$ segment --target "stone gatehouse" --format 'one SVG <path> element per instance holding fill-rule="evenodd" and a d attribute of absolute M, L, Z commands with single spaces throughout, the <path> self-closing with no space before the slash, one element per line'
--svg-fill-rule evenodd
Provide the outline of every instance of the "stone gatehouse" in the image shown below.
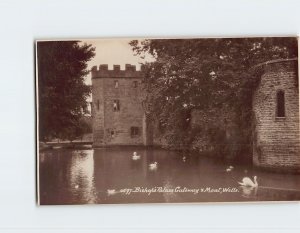
<path fill-rule="evenodd" d="M 137 71 L 135 66 L 128 64 L 125 65 L 125 70 L 121 70 L 119 65 L 114 65 L 113 70 L 108 70 L 108 65 L 104 64 L 99 66 L 98 70 L 96 66 L 92 68 L 92 94 L 93 102 L 92 106 L 93 128 L 94 147 L 113 145 L 145 145 L 150 144 L 146 133 L 147 129 L 144 111 L 141 102 L 141 71 Z"/>

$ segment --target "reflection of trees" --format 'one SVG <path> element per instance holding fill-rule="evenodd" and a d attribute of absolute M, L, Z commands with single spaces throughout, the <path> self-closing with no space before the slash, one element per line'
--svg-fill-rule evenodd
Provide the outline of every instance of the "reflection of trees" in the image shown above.
<path fill-rule="evenodd" d="M 39 156 L 39 162 L 42 163 L 45 161 L 45 153 L 41 152 L 39 154 L 40 158 Z"/>
<path fill-rule="evenodd" d="M 94 161 L 93 150 L 89 150 L 85 151 L 75 151 L 76 154 L 72 156 L 71 162 L 70 175 L 70 181 L 71 189 L 76 197 L 80 197 L 80 202 L 95 203 L 97 199 L 94 184 Z"/>
<path fill-rule="evenodd" d="M 61 204 L 70 202 L 69 181 L 70 160 L 70 151 L 62 150 L 52 150 L 50 151 L 45 151 L 40 153 L 39 168 L 39 180 L 40 204 Z"/>

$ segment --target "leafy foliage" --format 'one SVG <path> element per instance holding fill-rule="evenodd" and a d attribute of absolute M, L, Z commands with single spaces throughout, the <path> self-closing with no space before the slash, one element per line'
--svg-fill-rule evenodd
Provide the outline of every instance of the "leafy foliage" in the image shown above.
<path fill-rule="evenodd" d="M 40 139 L 44 140 L 50 137 L 66 138 L 77 134 L 80 120 L 83 114 L 83 109 L 86 109 L 87 99 L 90 93 L 90 87 L 84 83 L 84 77 L 88 74 L 87 63 L 95 54 L 95 49 L 89 44 L 80 45 L 79 41 L 45 41 L 37 43 L 38 84 L 39 128 Z"/>
<path fill-rule="evenodd" d="M 225 104 L 236 113 L 236 121 L 240 127 L 243 144 L 249 143 L 251 136 L 251 123 L 252 95 L 259 82 L 259 75 L 252 73 L 250 68 L 259 63 L 274 59 L 297 57 L 297 38 L 220 38 L 216 39 L 160 39 L 139 41 L 135 40 L 130 42 L 133 49 L 140 56 L 149 53 L 157 59 L 153 62 L 147 63 L 143 66 L 145 93 L 144 100 L 149 115 L 154 120 L 158 121 L 171 147 L 185 147 L 193 141 L 193 137 L 197 135 L 189 125 L 190 119 L 190 114 L 193 109 L 207 110 L 216 108 L 222 110 Z M 212 124 L 212 128 L 204 127 L 196 132 L 206 133 L 211 135 L 212 140 L 222 141 L 223 130 Z"/>

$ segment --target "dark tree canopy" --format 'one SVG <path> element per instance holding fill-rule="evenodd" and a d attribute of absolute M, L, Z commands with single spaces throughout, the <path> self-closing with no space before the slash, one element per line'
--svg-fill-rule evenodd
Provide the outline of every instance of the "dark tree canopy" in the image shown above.
<path fill-rule="evenodd" d="M 225 104 L 229 105 L 234 108 L 239 115 L 239 120 L 241 124 L 249 124 L 249 120 L 251 116 L 252 93 L 259 81 L 257 77 L 250 72 L 250 68 L 259 63 L 274 59 L 297 57 L 297 38 L 267 38 L 219 38 L 215 39 L 211 38 L 205 39 L 158 39 L 138 41 L 133 39 L 130 43 L 136 53 L 142 56 L 146 53 L 149 53 L 157 59 L 154 62 L 146 63 L 143 70 L 146 95 L 145 94 L 144 101 L 147 105 L 148 114 L 158 120 L 164 131 L 170 135 L 170 144 L 178 144 L 185 140 L 190 140 L 191 133 L 188 129 L 191 109 L 207 110 L 211 108 L 221 108 Z"/>
<path fill-rule="evenodd" d="M 90 93 L 90 87 L 85 84 L 84 77 L 90 72 L 87 69 L 87 63 L 95 54 L 95 49 L 90 45 L 82 44 L 78 41 L 43 41 L 37 43 L 38 87 L 38 103 L 39 125 L 39 135 L 41 140 L 53 137 L 63 138 L 68 136 L 71 132 L 76 132 L 79 126 L 81 118 L 83 114 L 83 109 L 86 109 L 87 99 Z"/>

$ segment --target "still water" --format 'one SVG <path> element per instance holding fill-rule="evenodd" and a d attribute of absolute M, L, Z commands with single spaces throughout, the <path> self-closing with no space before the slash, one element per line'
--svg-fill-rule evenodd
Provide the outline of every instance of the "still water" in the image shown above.
<path fill-rule="evenodd" d="M 119 148 L 106 148 L 81 150 L 59 149 L 40 152 L 39 176 L 40 204 L 75 204 L 98 203 L 163 203 L 202 202 L 263 201 L 277 201 L 300 200 L 300 175 L 284 174 L 265 172 L 256 170 L 251 166 L 230 163 L 206 157 L 194 155 L 186 156 L 176 152 L 167 150 L 132 147 L 123 147 Z M 258 188 L 242 188 L 237 182 L 246 176 L 252 179 L 255 174 L 258 179 Z M 133 160 L 132 155 L 135 150 L 140 157 L 138 160 Z M 152 169 L 148 166 L 157 161 L 157 167 Z M 231 171 L 226 171 L 230 165 L 234 167 Z"/>

